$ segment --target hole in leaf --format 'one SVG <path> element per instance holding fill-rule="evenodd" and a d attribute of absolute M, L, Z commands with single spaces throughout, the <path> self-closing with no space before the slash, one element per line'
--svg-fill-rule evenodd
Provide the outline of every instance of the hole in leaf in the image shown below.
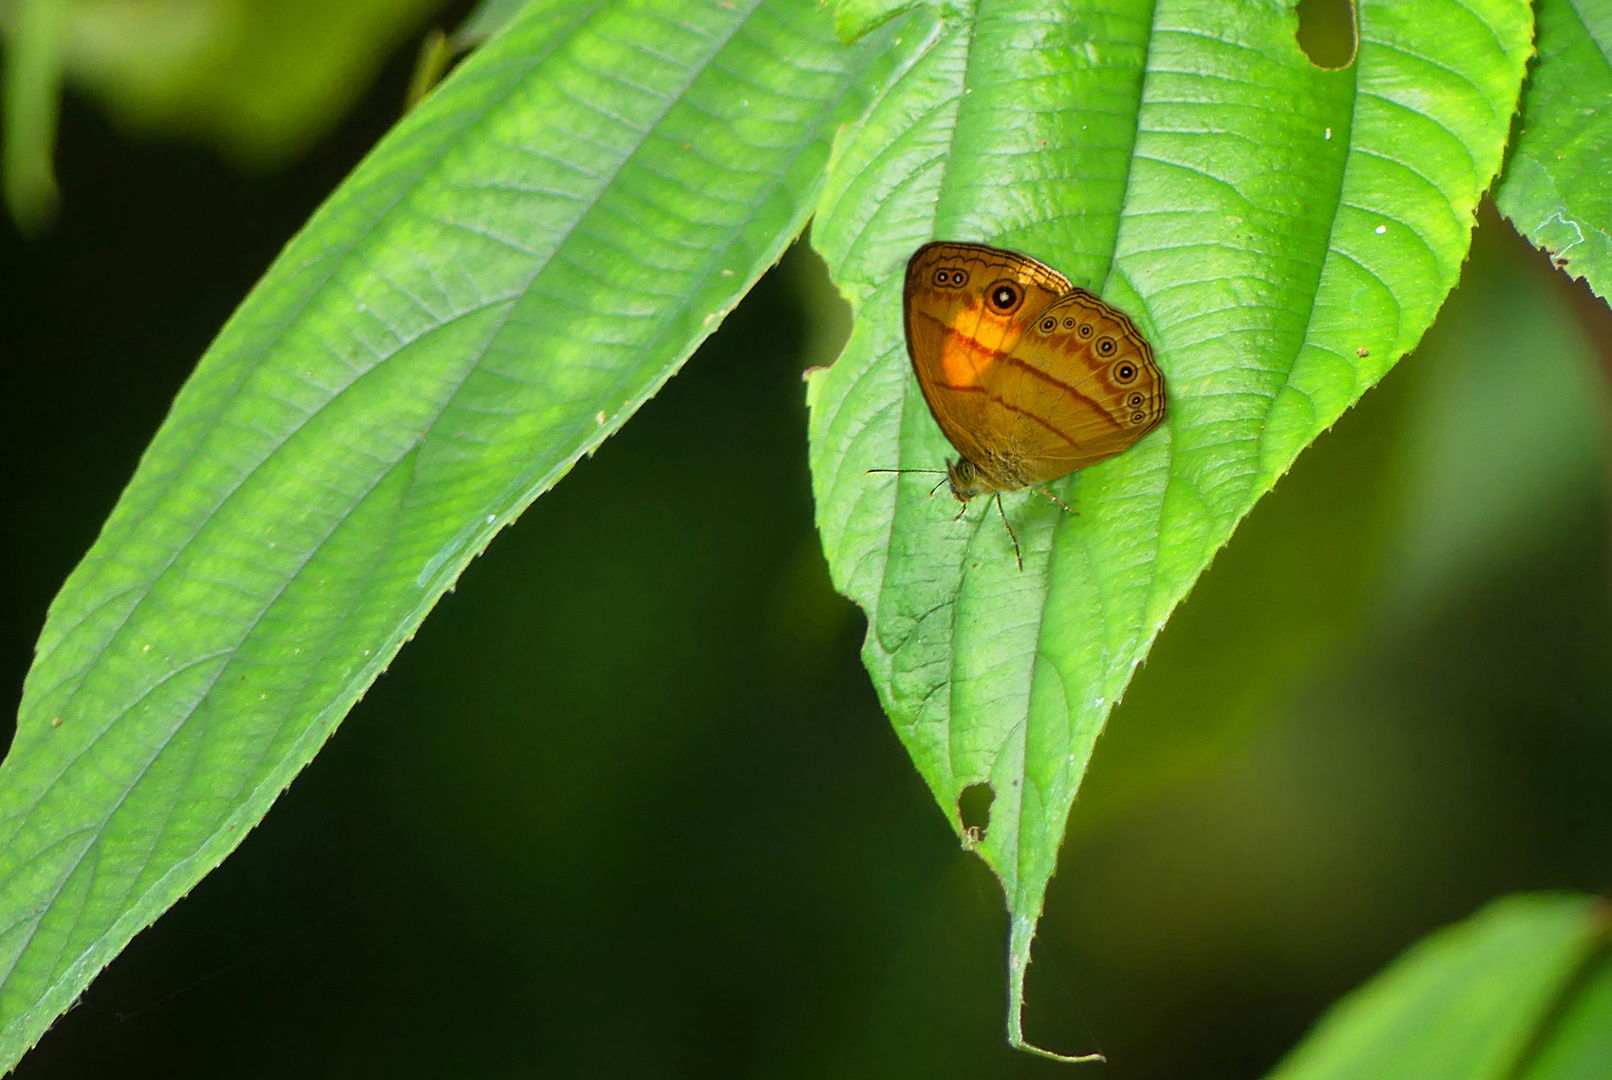
<path fill-rule="evenodd" d="M 977 843 L 985 837 L 990 817 L 990 811 L 994 798 L 994 791 L 988 783 L 981 782 L 967 786 L 961 793 L 958 800 L 958 810 L 961 823 L 965 834 L 971 842 Z"/>
<path fill-rule="evenodd" d="M 1340 69 L 1348 66 L 1354 61 L 1358 48 L 1357 18 L 1354 0 L 1300 0 L 1297 6 L 1299 25 L 1296 35 L 1297 42 L 1310 61 L 1317 66 L 1326 69 Z"/>

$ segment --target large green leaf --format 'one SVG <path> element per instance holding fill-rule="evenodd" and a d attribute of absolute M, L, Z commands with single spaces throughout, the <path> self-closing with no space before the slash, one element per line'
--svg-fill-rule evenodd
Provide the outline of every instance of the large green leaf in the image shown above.
<path fill-rule="evenodd" d="M 95 545 L 53 603 L 25 689 L 15 746 L 0 772 L 0 1064 L 11 1065 L 125 943 L 215 866 L 259 819 L 471 559 L 507 523 L 654 393 L 800 230 L 816 201 L 836 124 L 859 115 L 895 56 L 881 40 L 848 49 L 833 38 L 828 12 L 790 1 L 691 4 L 670 0 L 539 0 L 411 114 L 311 220 L 220 334 L 176 403 Z"/>
<path fill-rule="evenodd" d="M 1009 1031 L 1016 1046 L 1028 950 L 1069 810 L 1103 722 L 1167 617 L 1243 516 L 1307 445 L 1421 337 L 1455 279 L 1468 245 L 1474 207 L 1497 170 L 1530 46 L 1531 12 L 1521 0 L 1360 3 L 1358 60 L 1336 72 L 1312 66 L 1297 46 L 1292 5 L 1216 0 L 1140 0 L 1102 5 L 984 0 L 962 12 L 931 16 L 928 51 L 838 144 L 813 238 L 857 316 L 846 354 L 810 382 L 812 461 L 820 527 L 837 586 L 865 608 L 871 625 L 863 654 L 901 739 L 966 844 L 958 801 L 972 784 L 994 790 L 989 829 L 975 847 L 1002 880 L 1011 914 Z M 1035 255 L 1129 312 L 1153 342 L 1169 384 L 1168 422 L 1125 454 L 1055 486 L 1079 517 L 1017 495 L 1007 505 L 1025 555 L 1019 572 L 1003 524 L 977 507 L 962 521 L 927 495 L 932 479 L 867 475 L 868 468 L 940 468 L 949 450 L 909 375 L 899 318 L 903 265 L 915 247 L 934 237 L 986 242 Z M 847 26 L 872 25 L 895 4 L 855 3 Z"/>
<path fill-rule="evenodd" d="M 1516 1075 L 1526 1056 L 1544 1044 L 1548 1056 L 1539 1063 L 1563 1070 L 1527 1074 L 1564 1080 L 1575 1075 L 1565 1070 L 1609 1043 L 1604 1034 L 1553 1024 L 1566 996 L 1576 997 L 1576 978 L 1606 940 L 1605 912 L 1586 896 L 1523 896 L 1498 900 L 1468 920 L 1419 942 L 1371 981 L 1335 1005 L 1310 1036 L 1271 1075 L 1270 1080 L 1499 1080 Z M 1576 1022 L 1605 1015 L 1604 988 L 1592 988 L 1582 1012 L 1571 1010 Z"/>
<path fill-rule="evenodd" d="M 1602 298 L 1612 299 L 1612 119 L 1612 0 L 1539 0 L 1538 57 L 1523 98 L 1521 126 L 1496 197 L 1502 211 L 1537 245 L 1549 251 L 1563 269 L 1586 280 Z"/>

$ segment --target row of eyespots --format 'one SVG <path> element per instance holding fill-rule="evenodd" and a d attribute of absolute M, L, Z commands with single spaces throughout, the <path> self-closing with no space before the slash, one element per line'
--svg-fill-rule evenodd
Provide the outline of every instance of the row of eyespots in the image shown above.
<path fill-rule="evenodd" d="M 967 271 L 960 269 L 949 269 L 943 268 L 935 271 L 933 279 L 936 285 L 950 287 L 959 287 L 966 285 L 968 278 Z"/>
<path fill-rule="evenodd" d="M 1097 339 L 1094 348 L 1098 355 L 1105 358 L 1114 355 L 1118 347 L 1117 339 L 1107 334 Z M 1075 329 L 1078 337 L 1083 340 L 1089 340 L 1095 331 L 1091 323 L 1078 323 L 1073 317 L 1066 317 L 1063 321 L 1064 329 Z M 1048 317 L 1041 322 L 1040 329 L 1045 333 L 1050 333 L 1058 329 L 1058 320 L 1054 317 Z M 1135 377 L 1135 369 L 1131 366 L 1129 375 L 1120 376 L 1120 382 L 1128 382 Z"/>
<path fill-rule="evenodd" d="M 1096 330 L 1092 324 L 1083 322 L 1078 324 L 1074 317 L 1067 317 L 1062 320 L 1064 329 L 1075 329 L 1079 338 L 1088 341 Z M 1096 348 L 1100 355 L 1109 356 L 1117 349 L 1117 340 L 1106 335 L 1098 340 Z M 1059 327 L 1057 317 L 1050 316 L 1041 321 L 1040 328 L 1044 333 L 1051 333 Z"/>

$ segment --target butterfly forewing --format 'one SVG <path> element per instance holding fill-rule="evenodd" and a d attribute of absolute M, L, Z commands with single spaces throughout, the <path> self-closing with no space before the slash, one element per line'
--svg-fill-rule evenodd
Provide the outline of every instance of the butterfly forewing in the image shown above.
<path fill-rule="evenodd" d="M 905 284 L 904 311 L 909 353 L 929 407 L 946 436 L 966 459 L 983 464 L 991 459 L 1001 440 L 1000 402 L 991 402 L 988 387 L 1002 358 L 1016 349 L 1030 320 L 1071 288 L 1066 278 L 1032 259 L 980 245 L 940 242 L 924 246 L 910 260 Z"/>

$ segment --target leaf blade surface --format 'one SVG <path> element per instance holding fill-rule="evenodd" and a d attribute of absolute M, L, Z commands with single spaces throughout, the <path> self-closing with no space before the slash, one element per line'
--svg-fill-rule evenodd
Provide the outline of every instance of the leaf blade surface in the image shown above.
<path fill-rule="evenodd" d="M 702 4 L 615 0 L 570 6 L 538 0 L 403 121 L 305 227 L 226 326 L 190 379 L 97 542 L 54 601 L 20 707 L 17 741 L 0 771 L 0 1059 L 12 1064 L 125 943 L 223 858 L 264 813 L 476 553 L 658 389 L 801 229 L 816 199 L 835 124 L 858 115 L 869 81 L 888 60 L 877 41 L 849 50 L 835 40 L 827 13 L 790 3 Z"/>
<path fill-rule="evenodd" d="M 1477 200 L 1498 168 L 1530 41 L 1531 14 L 1520 2 L 1419 6 L 1414 16 L 1389 3 L 1360 4 L 1361 49 L 1355 66 L 1334 72 L 1312 66 L 1295 44 L 1296 17 L 1285 7 L 1182 2 L 1042 5 L 986 2 L 934 19 L 933 46 L 839 143 L 812 236 L 858 320 L 844 356 L 812 381 L 812 462 L 819 523 L 836 585 L 869 613 L 865 660 L 896 729 L 948 818 L 1002 880 L 1012 918 L 1009 1029 L 1017 1046 L 1024 965 L 1069 810 L 1102 724 L 1167 617 L 1243 516 L 1307 445 L 1419 340 L 1460 270 Z M 1153 342 L 1169 385 L 1170 413 L 1163 427 L 1122 455 L 1052 486 L 1078 517 L 1020 495 L 1008 502 L 1025 561 L 1019 573 L 1002 523 L 976 510 L 959 522 L 926 496 L 933 478 L 868 476 L 866 469 L 941 469 L 950 451 L 910 376 L 900 324 L 901 278 L 907 256 L 930 238 L 990 243 L 1037 257 L 1128 312 Z M 965 833 L 957 805 L 964 789 L 985 782 L 995 791 L 988 832 L 976 846 Z"/>

